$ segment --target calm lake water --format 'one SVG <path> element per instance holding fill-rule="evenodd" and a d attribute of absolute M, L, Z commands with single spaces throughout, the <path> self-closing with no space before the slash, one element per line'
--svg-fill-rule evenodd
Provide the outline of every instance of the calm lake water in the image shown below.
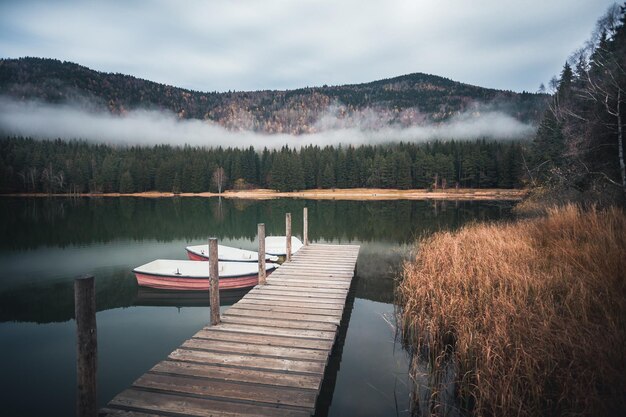
<path fill-rule="evenodd" d="M 98 399 L 101 407 L 208 322 L 209 314 L 206 300 L 173 294 L 164 294 L 138 289 L 132 268 L 158 258 L 185 259 L 185 245 L 205 243 L 208 237 L 218 237 L 219 243 L 255 250 L 257 223 L 265 222 L 267 235 L 284 235 L 284 214 L 291 211 L 294 235 L 302 237 L 302 208 L 309 207 L 309 238 L 313 242 L 353 243 L 361 245 L 349 323 L 340 347 L 331 359 L 332 369 L 324 383 L 320 415 L 410 416 L 410 382 L 408 376 L 408 357 L 395 338 L 393 294 L 398 268 L 417 237 L 440 229 L 454 229 L 473 220 L 500 219 L 509 215 L 511 204 L 504 202 L 460 202 L 382 201 L 362 202 L 286 200 L 246 201 L 197 198 L 170 199 L 106 198 L 90 199 L 0 198 L 0 336 L 2 416 L 69 416 L 74 414 L 75 390 L 75 323 L 73 319 L 73 278 L 89 273 L 96 277 L 98 341 Z M 244 293 L 222 295 L 222 309 L 237 301 Z"/>

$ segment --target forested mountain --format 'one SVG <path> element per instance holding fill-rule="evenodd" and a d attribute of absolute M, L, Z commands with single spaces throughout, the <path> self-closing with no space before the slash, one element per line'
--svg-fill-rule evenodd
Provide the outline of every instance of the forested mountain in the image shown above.
<path fill-rule="evenodd" d="M 151 109 L 168 110 L 185 119 L 211 120 L 229 129 L 253 130 L 258 132 L 299 134 L 317 132 L 326 127 L 348 127 L 365 123 L 369 129 L 387 125 L 410 126 L 425 122 L 440 122 L 465 111 L 481 111 L 475 104 L 488 105 L 490 109 L 502 111 L 524 122 L 538 122 L 545 108 L 547 96 L 543 94 L 519 93 L 484 88 L 461 83 L 437 76 L 418 73 L 362 84 L 314 87 L 283 91 L 228 92 L 224 93 L 191 91 L 140 79 L 128 75 L 98 72 L 77 64 L 50 59 L 32 58 L 0 59 L 0 95 L 20 100 L 34 99 L 52 103 L 79 103 L 98 109 L 105 109 L 117 115 L 135 109 Z M 338 119 L 341 126 L 325 126 L 323 118 L 331 110 L 337 124 Z"/>
<path fill-rule="evenodd" d="M 298 150 L 286 148 L 258 152 L 253 149 L 182 147 L 162 145 L 151 147 L 118 147 L 81 141 L 39 140 L 24 138 L 0 138 L 0 193 L 27 192 L 62 193 L 99 192 L 117 192 L 128 193 L 154 190 L 168 192 L 198 192 L 255 187 L 267 187 L 283 191 L 319 188 L 352 188 L 363 187 L 408 189 L 413 188 L 446 188 L 451 187 L 504 188 L 519 187 L 523 171 L 523 148 L 519 142 L 455 141 L 351 147 L 322 147 L 309 145 Z"/>

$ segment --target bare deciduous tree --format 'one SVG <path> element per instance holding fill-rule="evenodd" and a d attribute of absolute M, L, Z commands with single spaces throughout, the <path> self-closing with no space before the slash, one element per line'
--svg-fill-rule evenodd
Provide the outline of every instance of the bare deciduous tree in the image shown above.
<path fill-rule="evenodd" d="M 606 54 L 606 59 L 599 54 L 600 58 L 596 59 L 595 64 L 600 70 L 604 76 L 599 79 L 591 76 L 588 70 L 587 77 L 586 87 L 581 91 L 585 98 L 601 106 L 604 110 L 606 114 L 611 116 L 612 122 L 608 123 L 604 123 L 605 127 L 613 131 L 616 136 L 621 180 L 621 186 L 626 194 L 626 165 L 624 159 L 623 121 L 622 117 L 623 107 L 626 90 L 626 72 L 620 63 L 611 54 Z"/>
<path fill-rule="evenodd" d="M 217 188 L 219 193 L 221 194 L 226 182 L 227 178 L 223 167 L 219 167 L 214 170 L 212 177 L 212 180 L 214 184 Z"/>

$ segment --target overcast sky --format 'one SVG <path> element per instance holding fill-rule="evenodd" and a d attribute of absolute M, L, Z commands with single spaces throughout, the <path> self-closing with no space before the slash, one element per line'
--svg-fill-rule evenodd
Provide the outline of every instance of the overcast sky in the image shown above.
<path fill-rule="evenodd" d="M 6 58 L 30 56 L 55 58 L 75 62 L 100 71 L 124 73 L 167 84 L 204 91 L 279 89 L 364 82 L 415 72 L 425 72 L 480 86 L 519 91 L 535 91 L 560 70 L 567 57 L 588 38 L 597 20 L 613 2 L 606 0 L 339 0 L 283 1 L 279 0 L 133 1 L 5 1 L 0 1 L 0 56 Z"/>

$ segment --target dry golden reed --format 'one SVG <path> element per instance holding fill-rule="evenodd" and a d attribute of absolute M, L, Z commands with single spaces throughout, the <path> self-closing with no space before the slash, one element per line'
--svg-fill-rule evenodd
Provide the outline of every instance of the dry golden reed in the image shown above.
<path fill-rule="evenodd" d="M 626 215 L 620 209 L 586 210 L 571 205 L 550 209 L 545 217 L 508 223 L 474 224 L 455 232 L 441 232 L 420 241 L 416 256 L 405 263 L 397 294 L 404 341 L 429 362 L 435 373 L 447 363 L 456 366 L 456 394 L 468 415 L 485 416 L 617 415 L 625 409 L 626 397 Z M 431 406 L 431 410 L 435 415 L 438 409 Z"/>

